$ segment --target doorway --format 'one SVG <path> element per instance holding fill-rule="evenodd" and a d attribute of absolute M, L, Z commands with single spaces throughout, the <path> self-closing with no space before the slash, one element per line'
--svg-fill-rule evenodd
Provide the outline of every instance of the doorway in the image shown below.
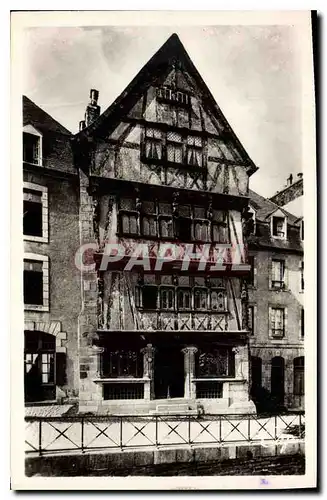
<path fill-rule="evenodd" d="M 161 399 L 180 398 L 184 397 L 184 356 L 179 347 L 172 346 L 170 347 L 158 347 L 155 357 L 154 374 L 154 390 L 156 399 Z"/>

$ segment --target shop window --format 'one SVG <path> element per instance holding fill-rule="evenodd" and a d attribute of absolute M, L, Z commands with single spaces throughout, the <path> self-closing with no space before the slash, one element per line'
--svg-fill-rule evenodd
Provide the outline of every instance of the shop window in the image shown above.
<path fill-rule="evenodd" d="M 143 376 L 143 356 L 139 351 L 133 350 L 124 350 L 122 349 L 111 351 L 107 347 L 102 354 L 101 363 L 101 373 L 104 378 L 117 378 L 134 377 L 138 378 Z"/>
<path fill-rule="evenodd" d="M 200 349 L 197 355 L 196 361 L 197 361 L 196 365 L 197 377 L 200 378 L 204 378 L 209 377 L 216 378 L 229 376 L 230 377 L 234 376 L 235 372 L 235 356 L 233 351 L 229 348 L 209 349 Z"/>

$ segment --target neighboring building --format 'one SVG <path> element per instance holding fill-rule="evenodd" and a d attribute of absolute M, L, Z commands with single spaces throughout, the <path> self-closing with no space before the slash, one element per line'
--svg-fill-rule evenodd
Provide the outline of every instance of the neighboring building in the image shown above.
<path fill-rule="evenodd" d="M 284 407 L 295 409 L 304 409 L 304 312 L 303 303 L 304 281 L 304 264 L 301 219 L 291 214 L 271 201 L 250 190 L 250 205 L 254 221 L 253 235 L 249 237 L 249 261 L 252 267 L 252 272 L 249 285 L 249 318 L 251 357 L 252 396 L 260 410 Z"/>
<path fill-rule="evenodd" d="M 71 144 L 72 134 L 24 95 L 23 100 L 23 209 L 24 257 L 24 275 L 25 345 L 24 349 L 25 401 L 29 403 L 71 400 L 77 397 L 79 387 L 77 345 L 77 323 L 81 305 L 79 289 L 80 285 L 80 276 L 74 264 L 74 256 L 79 245 L 79 189 L 78 176 L 73 164 Z"/>
<path fill-rule="evenodd" d="M 249 396 L 249 348 L 247 324 L 246 279 L 248 275 L 243 246 L 247 215 L 249 177 L 256 169 L 221 112 L 177 36 L 173 35 L 151 59 L 110 107 L 100 116 L 97 91 L 92 90 L 85 118 L 74 141 L 75 164 L 80 174 L 80 224 L 81 244 L 93 248 L 96 241 L 96 269 L 90 268 L 82 272 L 82 311 L 79 317 L 79 397 L 80 411 L 126 413 L 136 412 L 183 413 L 202 411 L 214 413 L 249 413 L 256 410 Z M 199 259 L 192 257 L 190 270 L 182 271 L 187 245 L 198 254 L 205 244 L 210 246 L 212 263 L 199 271 Z M 233 251 L 225 252 L 224 261 L 227 268 L 214 270 L 219 244 L 233 244 Z M 123 247 L 125 260 L 109 259 L 105 254 L 107 242 Z M 178 250 L 175 260 L 164 251 L 165 262 L 156 260 L 165 243 Z M 141 243 L 144 261 L 134 265 L 126 256 L 135 252 Z M 103 268 L 103 257 L 110 265 Z"/>

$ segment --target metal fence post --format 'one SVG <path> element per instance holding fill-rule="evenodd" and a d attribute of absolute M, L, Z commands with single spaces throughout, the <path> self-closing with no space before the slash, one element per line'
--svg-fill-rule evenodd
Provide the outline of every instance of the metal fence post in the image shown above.
<path fill-rule="evenodd" d="M 155 419 L 155 441 L 157 447 L 158 445 L 158 417 L 156 414 Z"/>
<path fill-rule="evenodd" d="M 85 453 L 84 446 L 84 418 L 82 415 L 81 424 L 81 447 L 82 453 Z"/>
<path fill-rule="evenodd" d="M 275 440 L 277 440 L 277 420 L 278 416 L 276 414 L 275 416 Z"/>
<path fill-rule="evenodd" d="M 40 418 L 39 423 L 39 454 L 41 457 L 42 453 L 42 421 Z"/>
<path fill-rule="evenodd" d="M 191 444 L 191 417 L 189 414 L 188 419 L 188 444 Z"/>
<path fill-rule="evenodd" d="M 222 440 L 222 417 L 220 414 L 219 419 L 219 441 L 221 444 Z"/>
<path fill-rule="evenodd" d="M 251 418 L 250 416 L 246 417 L 248 418 L 248 441 L 251 442 Z"/>
<path fill-rule="evenodd" d="M 123 418 L 121 415 L 120 420 L 120 447 L 122 451 L 123 449 Z"/>

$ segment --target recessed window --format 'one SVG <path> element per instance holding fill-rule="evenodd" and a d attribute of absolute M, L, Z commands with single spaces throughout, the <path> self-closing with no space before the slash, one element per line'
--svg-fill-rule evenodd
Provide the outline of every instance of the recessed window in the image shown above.
<path fill-rule="evenodd" d="M 30 258 L 24 258 L 24 273 L 23 277 L 24 293 L 24 305 L 25 309 L 47 311 L 49 306 L 49 298 L 48 291 L 49 293 L 48 272 L 48 257 L 44 256 L 39 256 L 35 254 L 26 254 L 26 256 L 30 256 Z"/>
<path fill-rule="evenodd" d="M 285 262 L 282 260 L 274 260 L 276 259 L 272 260 L 272 288 L 279 289 L 284 289 L 285 285 Z"/>
<path fill-rule="evenodd" d="M 304 358 L 302 355 L 301 357 L 295 358 L 293 361 L 293 367 L 294 381 L 293 394 L 296 396 L 303 396 L 305 391 L 304 374 L 305 370 L 304 369 Z"/>
<path fill-rule="evenodd" d="M 200 348 L 196 356 L 196 373 L 198 378 L 209 378 L 230 377 L 235 375 L 235 355 L 231 348 L 222 348 L 217 349 L 211 348 L 201 349 Z"/>
<path fill-rule="evenodd" d="M 272 234 L 273 236 L 278 238 L 285 239 L 286 237 L 286 219 L 285 217 L 273 216 L 272 219 Z"/>
<path fill-rule="evenodd" d="M 304 238 L 304 220 L 302 220 L 301 223 L 300 234 L 301 232 L 301 239 L 303 242 Z"/>
<path fill-rule="evenodd" d="M 40 137 L 29 133 L 23 132 L 23 160 L 29 163 L 39 165 L 40 163 Z"/>
<path fill-rule="evenodd" d="M 168 132 L 167 135 L 167 160 L 168 162 L 179 163 L 183 163 L 183 140 L 181 134 L 180 134 L 176 132 Z"/>
<path fill-rule="evenodd" d="M 192 166 L 201 167 L 202 167 L 202 150 L 203 152 L 202 138 L 197 136 L 188 136 L 187 139 L 187 144 L 186 148 L 187 154 L 187 164 Z"/>
<path fill-rule="evenodd" d="M 274 307 L 272 307 L 270 311 L 270 325 L 271 333 L 273 337 L 280 338 L 284 337 L 285 333 L 285 312 L 284 308 Z"/>

